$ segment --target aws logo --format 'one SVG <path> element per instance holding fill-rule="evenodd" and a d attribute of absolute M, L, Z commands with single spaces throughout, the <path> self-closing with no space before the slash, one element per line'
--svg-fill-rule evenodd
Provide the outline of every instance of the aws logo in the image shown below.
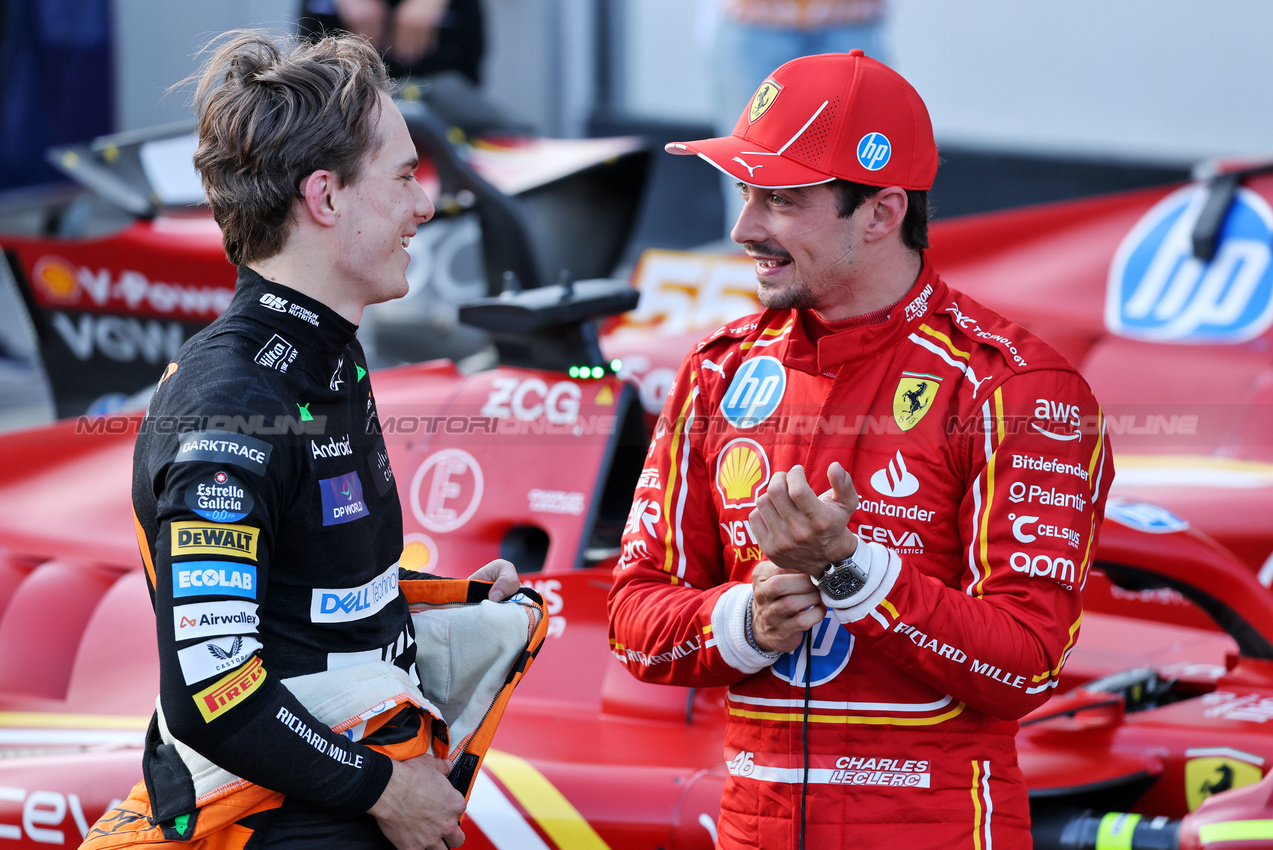
<path fill-rule="evenodd" d="M 729 442 L 718 457 L 716 484 L 725 508 L 743 508 L 755 506 L 759 496 L 764 490 L 770 477 L 770 463 L 764 449 L 753 440 L 741 438 Z"/>
<path fill-rule="evenodd" d="M 228 555 L 256 560 L 259 529 L 241 525 L 211 525 L 199 522 L 172 522 L 171 527 L 171 547 L 173 556 L 200 554 Z"/>

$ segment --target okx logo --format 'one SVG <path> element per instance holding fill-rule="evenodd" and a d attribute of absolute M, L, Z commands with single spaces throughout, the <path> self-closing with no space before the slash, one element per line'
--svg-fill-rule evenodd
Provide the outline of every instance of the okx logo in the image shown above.
<path fill-rule="evenodd" d="M 1203 343 L 1240 343 L 1261 335 L 1273 321 L 1273 211 L 1260 195 L 1239 187 L 1221 229 L 1219 247 L 1209 264 L 1193 256 L 1192 231 L 1208 197 L 1204 187 L 1187 187 L 1163 198 L 1136 224 L 1118 248 L 1109 272 L 1106 301 L 1106 325 L 1112 332 L 1133 339 Z"/>

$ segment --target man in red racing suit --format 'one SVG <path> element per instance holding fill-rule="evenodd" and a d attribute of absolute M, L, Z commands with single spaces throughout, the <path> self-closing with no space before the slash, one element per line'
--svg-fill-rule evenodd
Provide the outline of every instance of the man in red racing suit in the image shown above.
<path fill-rule="evenodd" d="M 718 847 L 1008 848 L 1030 846 L 1028 803 L 1014 745 L 1018 718 L 1046 701 L 1079 634 L 1081 601 L 1113 468 L 1101 411 L 1082 377 L 1046 344 L 943 283 L 925 252 L 926 194 L 937 166 L 924 104 L 901 76 L 856 52 L 795 59 L 766 80 L 731 138 L 668 146 L 701 156 L 743 180 L 744 208 L 733 235 L 757 261 L 760 298 L 769 309 L 717 330 L 685 358 L 667 399 L 634 499 L 610 601 L 612 651 L 638 679 L 676 685 L 727 686 L 726 770 Z M 869 135 L 886 137 L 888 164 L 871 172 Z M 808 117 L 820 106 L 839 110 L 827 127 Z M 824 149 L 800 141 L 805 131 L 819 133 Z M 844 194 L 859 201 L 845 213 Z"/>

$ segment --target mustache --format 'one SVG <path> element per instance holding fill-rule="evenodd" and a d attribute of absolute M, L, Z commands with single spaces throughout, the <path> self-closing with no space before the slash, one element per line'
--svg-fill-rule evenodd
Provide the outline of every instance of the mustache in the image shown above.
<path fill-rule="evenodd" d="M 769 243 L 754 243 L 748 242 L 743 244 L 748 253 L 761 255 L 767 258 L 789 261 L 792 259 L 791 255 L 780 247 Z"/>

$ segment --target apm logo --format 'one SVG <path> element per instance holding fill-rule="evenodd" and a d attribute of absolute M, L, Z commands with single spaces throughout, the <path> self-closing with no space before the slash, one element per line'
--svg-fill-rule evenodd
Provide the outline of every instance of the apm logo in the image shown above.
<path fill-rule="evenodd" d="M 1273 322 L 1273 212 L 1263 198 L 1248 189 L 1239 188 L 1221 230 L 1219 247 L 1210 263 L 1204 263 L 1192 254 L 1192 232 L 1207 197 L 1205 188 L 1194 186 L 1175 191 L 1150 209 L 1121 242 L 1110 269 L 1106 297 L 1106 323 L 1111 332 L 1133 339 L 1199 343 L 1240 343 L 1261 335 Z"/>

